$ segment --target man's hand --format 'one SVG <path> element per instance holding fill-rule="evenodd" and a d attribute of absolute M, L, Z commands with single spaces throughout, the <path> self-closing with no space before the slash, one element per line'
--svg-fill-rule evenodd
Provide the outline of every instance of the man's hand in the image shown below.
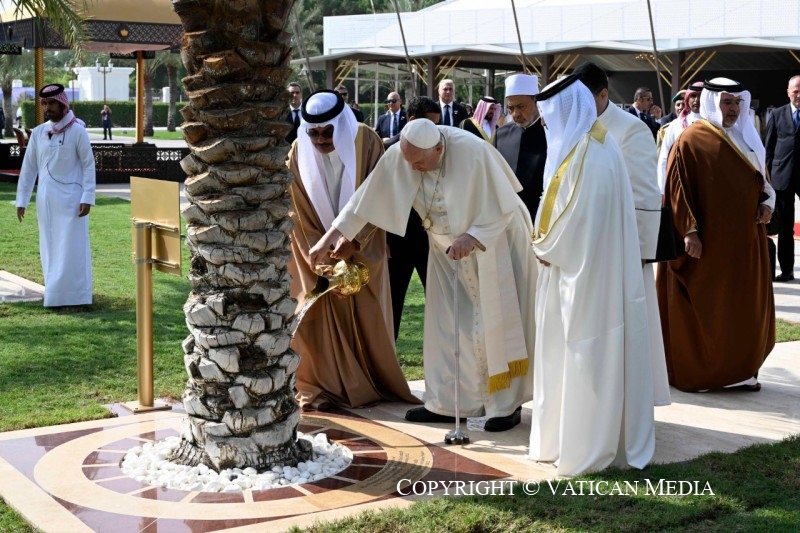
<path fill-rule="evenodd" d="M 23 221 L 25 215 L 26 209 L 27 208 L 21 207 L 17 207 L 17 216 L 20 223 Z"/>
<path fill-rule="evenodd" d="M 83 217 L 89 214 L 91 208 L 91 204 L 81 203 L 79 207 L 78 218 Z"/>
<path fill-rule="evenodd" d="M 691 257 L 697 259 L 701 258 L 702 250 L 702 244 L 696 231 L 689 234 L 684 237 L 685 249 L 686 253 Z"/>
<path fill-rule="evenodd" d="M 770 222 L 772 215 L 772 210 L 767 206 L 763 204 L 759 204 L 757 211 L 756 224 L 767 224 Z"/>
<path fill-rule="evenodd" d="M 356 244 L 342 236 L 337 241 L 333 249 L 330 253 L 331 257 L 338 260 L 346 260 L 351 258 L 357 250 Z"/>
<path fill-rule="evenodd" d="M 478 240 L 466 233 L 456 238 L 448 249 L 447 254 L 448 257 L 453 260 L 460 260 L 470 255 L 476 246 L 482 248 Z"/>
<path fill-rule="evenodd" d="M 338 241 L 343 236 L 335 227 L 331 227 L 315 245 L 311 248 L 309 253 L 310 257 L 310 266 L 312 270 L 316 270 L 317 265 L 324 264 L 329 255 L 330 251 Z"/>
<path fill-rule="evenodd" d="M 650 114 L 657 120 L 661 119 L 663 115 L 663 112 L 661 108 L 657 105 L 652 105 L 649 111 Z"/>

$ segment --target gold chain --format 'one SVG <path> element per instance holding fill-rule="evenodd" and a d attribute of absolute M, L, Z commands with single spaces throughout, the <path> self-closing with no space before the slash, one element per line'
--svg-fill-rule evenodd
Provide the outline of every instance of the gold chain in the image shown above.
<path fill-rule="evenodd" d="M 436 179 L 432 196 L 429 204 L 427 203 L 424 182 L 424 173 L 421 173 L 421 181 L 423 196 L 423 205 L 426 209 L 426 213 L 422 221 L 422 225 L 425 230 L 429 230 L 432 226 L 432 222 L 430 218 L 430 212 L 431 212 L 440 179 L 445 175 L 446 159 L 446 138 L 442 136 L 444 147 L 440 162 L 439 172 Z"/>

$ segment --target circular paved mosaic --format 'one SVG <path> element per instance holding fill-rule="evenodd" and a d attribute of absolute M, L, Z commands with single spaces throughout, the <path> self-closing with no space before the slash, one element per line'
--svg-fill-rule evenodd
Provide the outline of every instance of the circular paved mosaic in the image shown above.
<path fill-rule="evenodd" d="M 171 418 L 123 425 L 77 437 L 54 448 L 38 461 L 33 472 L 36 482 L 52 496 L 63 501 L 65 505 L 156 518 L 181 519 L 207 517 L 222 520 L 264 519 L 317 512 L 323 510 L 365 503 L 394 493 L 399 479 L 419 480 L 433 468 L 433 455 L 425 444 L 414 438 L 379 424 L 355 418 L 310 416 L 304 415 L 299 430 L 308 435 L 323 431 L 332 440 L 350 449 L 354 457 L 352 464 L 335 476 L 311 483 L 261 491 L 251 490 L 240 493 L 213 493 L 189 492 L 144 485 L 123 474 L 117 464 L 129 449 L 144 442 L 157 440 L 180 433 L 181 418 Z M 135 506 L 130 498 L 136 498 Z"/>

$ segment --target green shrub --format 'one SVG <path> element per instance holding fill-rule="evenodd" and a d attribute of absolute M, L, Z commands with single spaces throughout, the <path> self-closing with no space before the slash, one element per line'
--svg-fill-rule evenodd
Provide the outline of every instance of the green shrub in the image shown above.
<path fill-rule="evenodd" d="M 102 128 L 100 113 L 103 107 L 103 103 L 94 101 L 76 101 L 70 105 L 76 116 L 84 121 L 87 127 L 94 128 Z M 112 127 L 124 127 L 131 128 L 135 127 L 136 107 L 135 102 L 112 101 L 107 103 L 112 111 Z M 167 127 L 168 103 L 153 103 L 153 114 L 152 118 L 154 127 Z M 23 124 L 30 129 L 35 125 L 35 112 L 38 101 L 29 100 L 22 103 Z M 183 106 L 188 104 L 185 102 L 177 102 L 176 107 L 176 124 L 183 123 L 183 118 L 179 114 Z"/>

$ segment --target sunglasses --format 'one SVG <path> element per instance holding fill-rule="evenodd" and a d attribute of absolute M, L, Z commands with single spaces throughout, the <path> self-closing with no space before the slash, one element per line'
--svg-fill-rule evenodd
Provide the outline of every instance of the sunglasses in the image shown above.
<path fill-rule="evenodd" d="M 392 104 L 397 103 L 398 100 L 396 99 L 389 99 L 385 100 L 385 103 L 390 103 Z"/>
<path fill-rule="evenodd" d="M 321 131 L 314 129 L 307 129 L 306 131 L 310 139 L 315 139 L 319 137 L 323 139 L 332 139 L 334 132 L 334 128 L 327 128 Z"/>

